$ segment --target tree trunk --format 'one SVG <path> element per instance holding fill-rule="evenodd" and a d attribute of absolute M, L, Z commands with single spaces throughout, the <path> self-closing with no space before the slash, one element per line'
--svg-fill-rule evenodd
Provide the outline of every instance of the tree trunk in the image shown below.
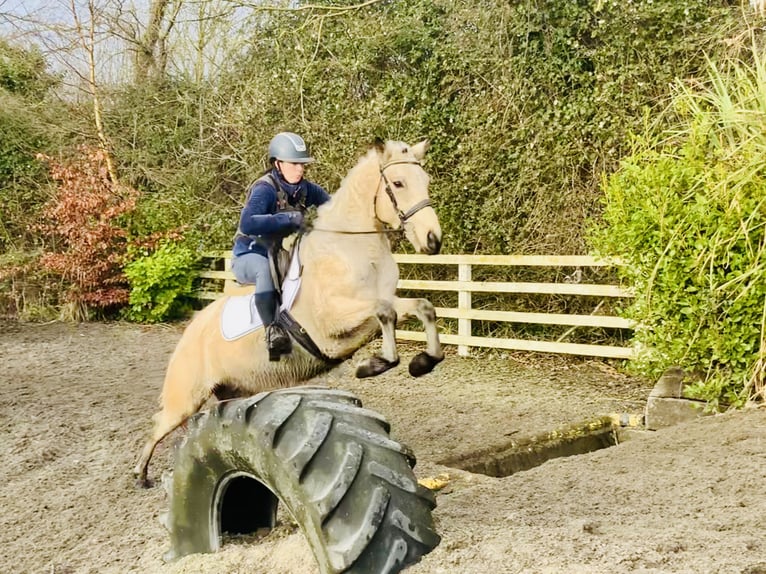
<path fill-rule="evenodd" d="M 134 77 L 136 84 L 141 83 L 151 78 L 159 78 L 164 72 L 167 59 L 165 40 L 167 33 L 162 27 L 166 12 L 172 0 L 151 0 L 149 19 L 145 32 L 138 40 L 135 58 L 135 68 Z"/>

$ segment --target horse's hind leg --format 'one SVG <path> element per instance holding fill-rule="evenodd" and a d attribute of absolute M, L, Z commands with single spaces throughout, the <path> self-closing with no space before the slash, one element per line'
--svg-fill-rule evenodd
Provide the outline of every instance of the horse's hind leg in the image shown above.
<path fill-rule="evenodd" d="M 156 447 L 166 436 L 181 425 L 204 404 L 208 397 L 198 397 L 184 396 L 180 394 L 167 395 L 163 392 L 163 410 L 153 415 L 154 425 L 151 437 L 146 443 L 142 451 L 138 462 L 134 470 L 137 487 L 148 488 L 150 484 L 147 478 L 148 465 Z"/>
<path fill-rule="evenodd" d="M 380 300 L 378 304 L 375 315 L 381 327 L 382 341 L 382 346 L 381 353 L 360 362 L 357 367 L 356 374 L 357 378 L 364 378 L 378 375 L 398 365 L 399 363 L 399 356 L 396 348 L 395 333 L 395 328 L 397 316 L 394 308 L 389 302 Z"/>
<path fill-rule="evenodd" d="M 432 303 L 426 299 L 420 298 L 395 298 L 394 305 L 397 315 L 400 319 L 410 316 L 416 316 L 423 325 L 426 334 L 427 350 L 418 354 L 412 359 L 409 365 L 409 371 L 411 375 L 416 377 L 429 373 L 444 357 L 436 324 L 436 314 Z"/>

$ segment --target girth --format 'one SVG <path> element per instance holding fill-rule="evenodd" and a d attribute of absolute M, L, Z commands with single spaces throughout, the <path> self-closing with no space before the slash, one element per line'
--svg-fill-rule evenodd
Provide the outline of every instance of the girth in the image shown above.
<path fill-rule="evenodd" d="M 293 339 L 310 354 L 316 358 L 330 365 L 341 363 L 344 359 L 336 358 L 330 358 L 321 351 L 305 330 L 292 316 L 287 310 L 280 310 L 276 322 L 284 327 Z"/>

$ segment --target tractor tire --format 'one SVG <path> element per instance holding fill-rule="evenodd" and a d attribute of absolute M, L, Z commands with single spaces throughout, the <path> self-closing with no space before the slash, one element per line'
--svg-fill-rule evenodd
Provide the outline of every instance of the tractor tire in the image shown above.
<path fill-rule="evenodd" d="M 408 448 L 389 437 L 390 426 L 380 414 L 363 408 L 358 398 L 347 392 L 321 387 L 296 387 L 220 403 L 190 418 L 187 435 L 176 448 L 174 470 L 162 480 L 169 496 L 170 510 L 160 518 L 170 532 L 171 549 L 164 557 L 169 561 L 192 553 L 213 552 L 220 548 L 222 532 L 241 534 L 275 526 L 278 502 L 282 504 L 299 525 L 312 550 L 322 574 L 351 573 L 396 573 L 416 562 L 440 543 L 431 514 L 436 502 L 433 493 L 418 483 L 412 471 L 416 459 Z"/>

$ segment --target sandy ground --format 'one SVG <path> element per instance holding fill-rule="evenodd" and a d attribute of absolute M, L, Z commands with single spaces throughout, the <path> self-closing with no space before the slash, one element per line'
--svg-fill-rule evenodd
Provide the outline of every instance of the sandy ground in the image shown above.
<path fill-rule="evenodd" d="M 499 479 L 466 472 L 441 464 L 460 455 L 497 449 L 511 441 L 610 413 L 641 413 L 652 383 L 627 377 L 602 362 L 516 354 L 460 358 L 452 352 L 433 374 L 412 380 L 404 365 L 415 349 L 406 349 L 401 367 L 375 380 L 355 381 L 351 364 L 342 365 L 319 381 L 357 393 L 366 407 L 382 412 L 392 424 L 392 436 L 413 448 L 419 460 L 415 470 L 420 478 L 448 472 L 451 481 L 437 495 L 435 518 L 443 543 L 407 572 L 414 574 L 467 573 L 766 573 L 766 543 L 763 535 L 766 513 L 766 409 L 756 409 L 708 417 L 660 431 L 639 433 L 617 446 L 582 455 L 552 460 L 532 469 Z M 167 535 L 157 518 L 165 505 L 163 489 L 135 490 L 130 472 L 150 426 L 167 360 L 180 334 L 180 326 L 143 327 L 123 324 L 27 325 L 0 323 L 0 572 L 60 574 L 87 573 L 316 573 L 309 550 L 295 525 L 284 524 L 265 538 L 244 537 L 228 541 L 216 555 L 195 555 L 166 566 L 160 558 L 169 545 Z M 149 470 L 153 477 L 172 467 L 172 435 L 159 449 Z"/>

